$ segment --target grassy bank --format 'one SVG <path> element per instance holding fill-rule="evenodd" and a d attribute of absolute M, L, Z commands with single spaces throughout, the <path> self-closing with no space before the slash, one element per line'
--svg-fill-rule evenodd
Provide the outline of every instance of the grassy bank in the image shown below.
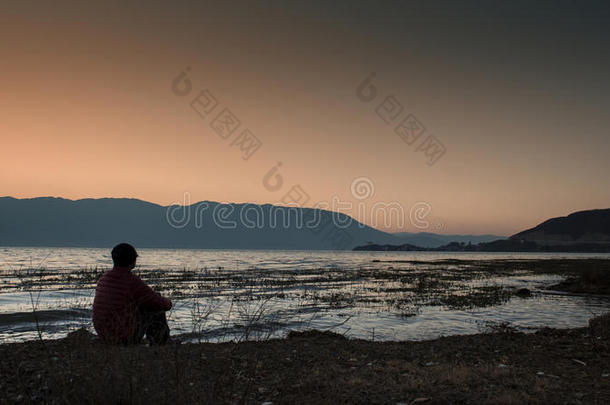
<path fill-rule="evenodd" d="M 339 335 L 314 331 L 290 334 L 287 339 L 256 342 L 170 345 L 162 347 L 115 347 L 102 345 L 86 332 L 75 333 L 61 340 L 0 345 L 0 382 L 1 402 L 8 403 L 209 403 L 338 403 L 521 404 L 525 403 L 600 404 L 610 403 L 610 315 L 592 320 L 590 328 L 563 330 L 544 329 L 534 334 L 513 333 L 511 329 L 470 336 L 452 336 L 424 342 L 376 342 L 347 339 Z"/>

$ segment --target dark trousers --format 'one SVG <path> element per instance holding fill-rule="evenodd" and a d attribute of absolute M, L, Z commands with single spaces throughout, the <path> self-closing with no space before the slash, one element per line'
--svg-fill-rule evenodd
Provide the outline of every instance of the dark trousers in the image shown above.
<path fill-rule="evenodd" d="M 165 344 L 169 339 L 170 332 L 166 317 L 165 311 L 148 311 L 141 309 L 138 312 L 138 324 L 134 339 L 134 343 L 140 343 L 145 335 L 150 344 Z"/>

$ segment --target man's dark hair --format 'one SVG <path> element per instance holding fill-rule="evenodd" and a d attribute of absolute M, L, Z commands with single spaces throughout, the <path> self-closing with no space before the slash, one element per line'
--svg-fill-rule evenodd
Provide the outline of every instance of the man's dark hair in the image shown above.
<path fill-rule="evenodd" d="M 111 254 L 113 262 L 115 266 L 126 267 L 130 266 L 134 264 L 138 255 L 134 247 L 127 243 L 120 243 L 113 248 Z"/>

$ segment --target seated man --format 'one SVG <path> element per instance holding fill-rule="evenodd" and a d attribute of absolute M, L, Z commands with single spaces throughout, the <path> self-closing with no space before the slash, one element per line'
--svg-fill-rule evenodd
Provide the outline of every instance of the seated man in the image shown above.
<path fill-rule="evenodd" d="M 131 272 L 136 263 L 137 253 L 134 247 L 124 242 L 112 248 L 112 257 L 114 265 L 113 269 L 104 273 L 98 281 L 93 306 L 93 324 L 98 335 L 102 341 L 115 344 L 135 344 L 140 343 L 145 334 L 151 344 L 165 344 L 169 338 L 169 329 L 165 315 L 165 311 L 171 310 L 172 305 L 171 301 L 155 292 L 139 277 Z"/>

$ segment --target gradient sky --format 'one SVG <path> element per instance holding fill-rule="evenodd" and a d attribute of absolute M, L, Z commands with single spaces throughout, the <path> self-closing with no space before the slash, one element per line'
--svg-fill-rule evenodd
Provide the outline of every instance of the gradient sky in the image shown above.
<path fill-rule="evenodd" d="M 161 204 L 182 203 L 187 192 L 191 201 L 277 203 L 292 185 L 298 184 L 311 196 L 306 206 L 335 198 L 356 204 L 349 187 L 355 178 L 366 177 L 374 184 L 374 194 L 365 200 L 364 216 L 344 207 L 343 211 L 371 224 L 368 210 L 376 202 L 398 202 L 407 213 L 419 201 L 430 205 L 430 231 L 442 233 L 492 233 L 506 236 L 550 218 L 575 211 L 610 207 L 610 79 L 610 8 L 600 1 L 373 1 L 141 2 L 137 4 L 73 2 L 4 2 L 0 7 L 0 137 L 0 195 L 19 197 L 56 196 L 68 198 L 133 197 Z M 374 110 L 387 95 L 394 95 L 408 113 L 414 114 L 446 148 L 446 154 L 431 167 L 424 154 L 402 141 Z M 211 130 L 210 121 L 226 106 L 242 121 L 262 142 L 262 146 L 249 160 L 242 160 L 240 150 Z M 201 89 L 208 89 L 220 102 L 212 115 L 202 119 L 188 104 Z M 356 87 L 373 71 L 378 98 L 366 104 L 356 96 Z M 172 80 L 189 65 L 192 94 L 180 98 L 171 91 Z M 263 186 L 262 178 L 278 161 L 284 186 L 274 192 Z M 391 223 L 385 230 L 419 231 L 407 220 L 403 227 Z"/>

